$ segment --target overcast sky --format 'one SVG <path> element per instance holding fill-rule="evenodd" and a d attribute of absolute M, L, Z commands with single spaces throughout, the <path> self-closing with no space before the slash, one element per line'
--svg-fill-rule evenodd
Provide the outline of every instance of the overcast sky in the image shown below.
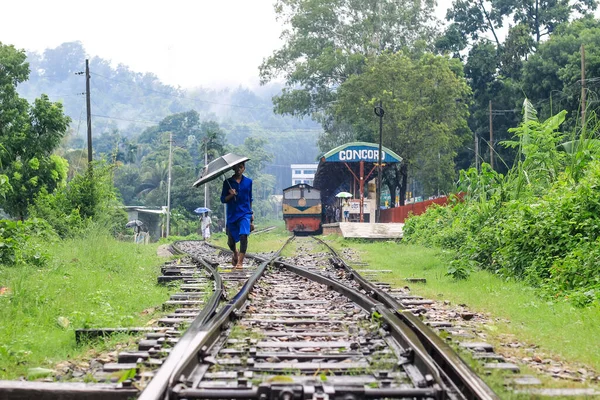
<path fill-rule="evenodd" d="M 258 67 L 262 60 L 282 45 L 279 39 L 281 25 L 276 21 L 273 6 L 274 0 L 119 0 L 88 1 L 62 0 L 24 0 L 16 1 L 4 0 L 1 5 L 0 42 L 13 45 L 20 49 L 41 52 L 47 48 L 53 48 L 65 42 L 80 41 L 90 56 L 96 56 L 129 66 L 135 72 L 154 72 L 164 83 L 187 88 L 197 86 L 212 88 L 227 86 L 254 86 L 258 84 Z M 438 16 L 442 18 L 453 0 L 438 0 Z"/>

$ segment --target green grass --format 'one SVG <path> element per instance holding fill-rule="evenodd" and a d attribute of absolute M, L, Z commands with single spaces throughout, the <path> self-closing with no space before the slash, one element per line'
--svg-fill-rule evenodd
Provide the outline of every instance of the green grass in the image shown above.
<path fill-rule="evenodd" d="M 379 279 L 393 284 L 397 287 L 409 286 L 413 293 L 437 300 L 448 300 L 454 304 L 466 304 L 470 310 L 490 314 L 490 319 L 494 322 L 486 327 L 490 343 L 494 344 L 498 342 L 501 335 L 514 335 L 519 341 L 540 346 L 535 354 L 542 354 L 546 357 L 582 364 L 600 372 L 600 308 L 576 308 L 565 302 L 547 302 L 536 295 L 536 290 L 518 282 L 502 280 L 497 276 L 485 271 L 474 272 L 468 280 L 456 281 L 445 275 L 449 259 L 442 251 L 416 246 L 385 242 L 348 241 L 335 236 L 330 236 L 326 239 L 338 250 L 344 247 L 352 247 L 358 250 L 362 260 L 369 264 L 368 269 L 385 269 L 392 270 L 392 274 L 380 274 Z M 410 277 L 427 278 L 427 284 L 408 283 L 404 279 Z"/>
<path fill-rule="evenodd" d="M 92 348 L 100 348 L 105 345 L 102 341 L 76 345 L 74 330 L 80 328 L 143 326 L 151 319 L 156 317 L 157 309 L 168 297 L 168 288 L 157 285 L 156 279 L 163 261 L 156 256 L 157 244 L 138 245 L 116 241 L 106 236 L 93 234 L 85 238 L 64 241 L 46 246 L 52 258 L 48 266 L 40 268 L 30 266 L 12 267 L 0 266 L 0 286 L 8 287 L 8 293 L 0 296 L 0 379 L 11 379 L 27 375 L 27 369 L 39 367 L 50 368 L 58 361 L 81 357 Z"/>

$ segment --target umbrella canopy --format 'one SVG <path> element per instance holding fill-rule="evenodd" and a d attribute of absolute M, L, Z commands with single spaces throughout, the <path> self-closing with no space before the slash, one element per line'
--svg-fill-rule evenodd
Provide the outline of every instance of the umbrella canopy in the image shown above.
<path fill-rule="evenodd" d="M 205 207 L 199 207 L 195 209 L 194 212 L 198 214 L 203 214 L 207 212 L 211 212 L 211 210 L 209 208 Z"/>
<path fill-rule="evenodd" d="M 242 162 L 248 161 L 250 159 L 244 156 L 240 156 L 233 153 L 229 153 L 225 155 L 217 158 L 205 166 L 201 174 L 201 177 L 192 186 L 197 187 L 213 180 L 232 169 L 232 167 Z"/>
<path fill-rule="evenodd" d="M 335 197 L 340 198 L 351 198 L 354 196 L 351 193 L 347 192 L 339 192 L 339 193 L 335 195 Z"/>
<path fill-rule="evenodd" d="M 128 222 L 125 226 L 127 228 L 138 227 L 143 225 L 143 222 L 139 220 L 135 219 L 137 220 L 132 220 Z"/>

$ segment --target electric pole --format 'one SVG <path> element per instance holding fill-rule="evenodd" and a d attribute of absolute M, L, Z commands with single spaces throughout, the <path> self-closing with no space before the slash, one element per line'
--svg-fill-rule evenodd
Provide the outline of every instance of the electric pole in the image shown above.
<path fill-rule="evenodd" d="M 87 133 L 88 155 L 88 163 L 90 164 L 92 161 L 92 136 L 91 117 L 90 82 L 89 61 L 90 60 L 86 59 L 86 67 L 85 71 L 86 79 L 86 97 L 87 119 Z"/>
<path fill-rule="evenodd" d="M 205 208 L 209 208 L 210 203 L 208 197 L 208 183 L 204 183 L 204 206 Z M 208 137 L 209 136 L 205 137 L 205 152 L 204 156 L 205 166 L 209 165 L 208 164 L 207 150 L 208 142 Z"/>
<path fill-rule="evenodd" d="M 581 56 L 581 83 L 582 87 L 581 100 L 581 123 L 582 129 L 586 126 L 586 98 L 585 75 L 585 49 L 583 43 L 580 48 Z"/>
<path fill-rule="evenodd" d="M 382 169 L 382 123 L 384 114 L 384 110 L 382 107 L 382 101 L 380 100 L 378 106 L 374 108 L 375 113 L 379 118 L 379 139 L 378 162 L 377 189 L 376 190 L 376 205 L 375 222 L 380 223 L 380 206 L 382 190 L 381 191 Z"/>
<path fill-rule="evenodd" d="M 492 117 L 493 119 L 492 112 L 492 102 L 490 99 L 489 104 L 489 130 L 490 140 L 489 144 L 490 154 L 490 166 L 492 170 L 494 169 L 493 148 L 493 126 Z"/>
<path fill-rule="evenodd" d="M 477 133 L 478 132 L 474 132 L 474 143 L 475 159 L 475 163 L 476 171 L 478 172 L 480 171 L 479 164 L 479 139 Z"/>
<path fill-rule="evenodd" d="M 170 203 L 171 181 L 171 174 L 172 152 L 172 133 L 169 133 L 169 150 L 168 169 L 167 202 L 167 209 L 166 232 L 166 237 L 169 237 L 170 229 Z"/>

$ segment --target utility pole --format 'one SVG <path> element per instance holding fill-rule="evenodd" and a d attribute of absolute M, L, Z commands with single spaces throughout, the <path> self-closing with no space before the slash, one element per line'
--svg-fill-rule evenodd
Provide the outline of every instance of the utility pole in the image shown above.
<path fill-rule="evenodd" d="M 374 110 L 375 114 L 379 117 L 379 137 L 378 160 L 378 171 L 377 180 L 376 201 L 376 205 L 375 222 L 380 223 L 380 206 L 382 190 L 381 191 L 382 169 L 382 123 L 384 114 L 384 110 L 382 107 L 382 101 L 380 100 L 378 106 Z"/>
<path fill-rule="evenodd" d="M 210 202 L 209 203 L 208 192 L 208 183 L 204 183 L 204 206 L 205 208 L 209 208 Z M 207 150 L 208 142 L 208 137 L 209 136 L 205 137 L 205 153 L 204 158 L 205 166 L 209 165 L 208 164 Z"/>
<path fill-rule="evenodd" d="M 581 83 L 582 87 L 581 100 L 581 124 L 583 130 L 586 123 L 586 98 L 585 75 L 585 49 L 583 43 L 580 48 L 581 56 Z"/>
<path fill-rule="evenodd" d="M 86 59 L 86 67 L 85 71 L 86 79 L 86 97 L 87 119 L 87 127 L 88 161 L 89 165 L 92 161 L 92 136 L 91 117 L 90 82 L 89 61 L 90 60 Z"/>
<path fill-rule="evenodd" d="M 480 171 L 479 164 L 479 141 L 478 137 L 477 132 L 474 132 L 474 141 L 475 159 L 475 163 L 476 171 L 478 172 Z"/>
<path fill-rule="evenodd" d="M 490 166 L 492 170 L 494 169 L 493 148 L 493 136 L 492 107 L 492 102 L 490 99 L 489 104 L 489 130 L 490 140 L 489 144 L 490 156 Z"/>
<path fill-rule="evenodd" d="M 169 133 L 169 148 L 168 171 L 168 175 L 167 198 L 167 210 L 166 233 L 166 237 L 169 237 L 170 231 L 170 203 L 171 181 L 171 174 L 172 152 L 172 133 Z"/>

